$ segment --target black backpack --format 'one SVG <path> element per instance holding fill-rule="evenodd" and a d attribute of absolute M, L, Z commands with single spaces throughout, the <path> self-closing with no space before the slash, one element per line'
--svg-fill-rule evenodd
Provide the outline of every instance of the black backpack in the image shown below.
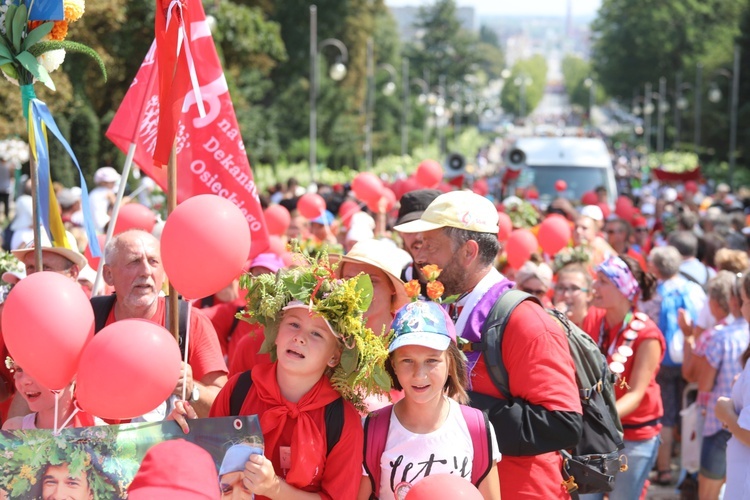
<path fill-rule="evenodd" d="M 576 380 L 583 412 L 583 434 L 575 449 L 559 451 L 563 457 L 563 475 L 566 487 L 572 498 L 577 498 L 578 494 L 607 492 L 612 491 L 616 473 L 627 468 L 621 462 L 620 452 L 624 447 L 622 439 L 623 430 L 615 405 L 614 374 L 610 371 L 605 357 L 591 337 L 569 321 L 566 315 L 554 309 L 545 309 L 565 330 L 576 371 Z M 511 395 L 508 388 L 508 374 L 502 359 L 501 349 L 504 330 L 511 313 L 523 301 L 530 300 L 542 306 L 537 298 L 527 293 L 512 289 L 503 293 L 493 306 L 482 328 L 482 341 L 471 346 L 472 350 L 482 352 L 492 382 L 505 398 L 510 399 Z"/>
<path fill-rule="evenodd" d="M 339 397 L 326 405 L 325 410 L 326 441 L 327 443 L 327 455 L 329 455 L 335 445 L 339 442 L 343 428 L 344 418 L 344 413 L 343 398 Z M 240 374 L 230 396 L 230 415 L 235 416 L 239 415 L 243 403 L 252 385 L 251 369 Z"/>

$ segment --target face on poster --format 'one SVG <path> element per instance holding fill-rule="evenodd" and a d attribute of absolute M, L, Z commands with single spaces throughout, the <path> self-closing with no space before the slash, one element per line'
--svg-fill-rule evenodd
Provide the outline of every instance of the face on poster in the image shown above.
<path fill-rule="evenodd" d="M 167 440 L 182 439 L 194 443 L 210 453 L 213 459 L 217 481 L 224 497 L 240 486 L 233 479 L 252 453 L 263 454 L 263 439 L 257 416 L 196 419 L 190 423 L 190 433 L 186 435 L 174 422 L 141 423 L 62 430 L 56 437 L 51 430 L 21 430 L 0 432 L 0 499 L 44 499 L 65 498 L 91 500 L 127 498 L 127 488 L 138 470 L 145 454 L 152 447 Z"/>

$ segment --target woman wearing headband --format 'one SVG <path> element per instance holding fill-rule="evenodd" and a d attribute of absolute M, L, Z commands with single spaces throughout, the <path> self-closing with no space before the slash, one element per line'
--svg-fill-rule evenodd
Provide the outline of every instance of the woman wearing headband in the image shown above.
<path fill-rule="evenodd" d="M 649 473 L 656 461 L 663 409 L 659 386 L 656 382 L 656 376 L 666 347 L 662 334 L 654 322 L 637 308 L 638 300 L 650 300 L 655 288 L 657 278 L 642 270 L 636 261 L 626 256 L 615 256 L 607 259 L 596 268 L 597 278 L 593 285 L 593 298 L 589 315 L 584 322 L 585 327 L 607 358 L 610 368 L 620 379 L 616 384 L 616 406 L 623 425 L 625 448 L 622 453 L 627 456 L 628 470 L 617 475 L 614 489 L 609 495 L 610 500 L 631 500 L 640 496 Z"/>

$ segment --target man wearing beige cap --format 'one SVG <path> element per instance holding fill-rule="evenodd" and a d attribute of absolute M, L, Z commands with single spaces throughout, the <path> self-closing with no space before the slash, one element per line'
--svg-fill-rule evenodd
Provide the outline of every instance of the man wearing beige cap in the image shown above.
<path fill-rule="evenodd" d="M 55 272 L 70 277 L 72 281 L 77 281 L 79 272 L 87 265 L 86 259 L 78 250 L 76 241 L 72 234 L 66 231 L 67 243 L 70 248 L 52 246 L 46 234 L 42 232 L 42 260 L 43 270 Z M 34 253 L 34 243 L 32 239 L 24 248 L 12 251 L 13 255 L 24 264 L 25 268 L 26 274 L 30 275 L 40 270 L 36 268 Z"/>
<path fill-rule="evenodd" d="M 561 456 L 555 451 L 575 446 L 580 438 L 582 429 L 581 409 L 572 361 L 566 337 L 560 326 L 540 306 L 525 300 L 513 310 L 507 323 L 500 350 L 507 377 L 511 399 L 505 399 L 491 381 L 484 356 L 479 352 L 467 352 L 473 404 L 484 406 L 495 428 L 503 460 L 498 464 L 502 497 L 518 499 L 541 499 L 570 498 L 562 487 Z M 472 192 L 456 191 L 440 195 L 429 205 L 419 219 L 393 228 L 400 232 L 423 232 L 423 245 L 415 254 L 415 262 L 421 266 L 433 263 L 443 270 L 439 278 L 445 288 L 445 296 L 458 295 L 458 300 L 448 308 L 459 336 L 470 343 L 480 343 L 484 323 L 493 305 L 514 284 L 493 268 L 494 260 L 499 250 L 497 209 L 489 200 Z"/>

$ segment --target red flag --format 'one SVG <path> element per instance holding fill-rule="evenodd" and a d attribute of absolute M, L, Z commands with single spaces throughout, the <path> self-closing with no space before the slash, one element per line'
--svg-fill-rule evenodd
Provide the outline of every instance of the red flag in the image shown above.
<path fill-rule="evenodd" d="M 199 72 L 197 76 L 201 86 L 200 96 L 207 113 L 203 118 L 199 114 L 195 95 L 190 87 L 186 89 L 177 124 L 177 203 L 197 194 L 217 194 L 235 202 L 247 219 L 252 235 L 251 257 L 268 249 L 268 235 L 251 169 L 239 129 L 227 85 L 202 8 L 193 10 L 193 15 L 198 18 L 191 25 L 192 54 Z M 123 152 L 127 152 L 131 142 L 136 144 L 135 163 L 166 191 L 167 187 L 167 170 L 154 166 L 153 157 L 156 146 L 159 121 L 160 101 L 157 72 L 160 62 L 154 43 L 151 47 L 105 135 Z"/>

